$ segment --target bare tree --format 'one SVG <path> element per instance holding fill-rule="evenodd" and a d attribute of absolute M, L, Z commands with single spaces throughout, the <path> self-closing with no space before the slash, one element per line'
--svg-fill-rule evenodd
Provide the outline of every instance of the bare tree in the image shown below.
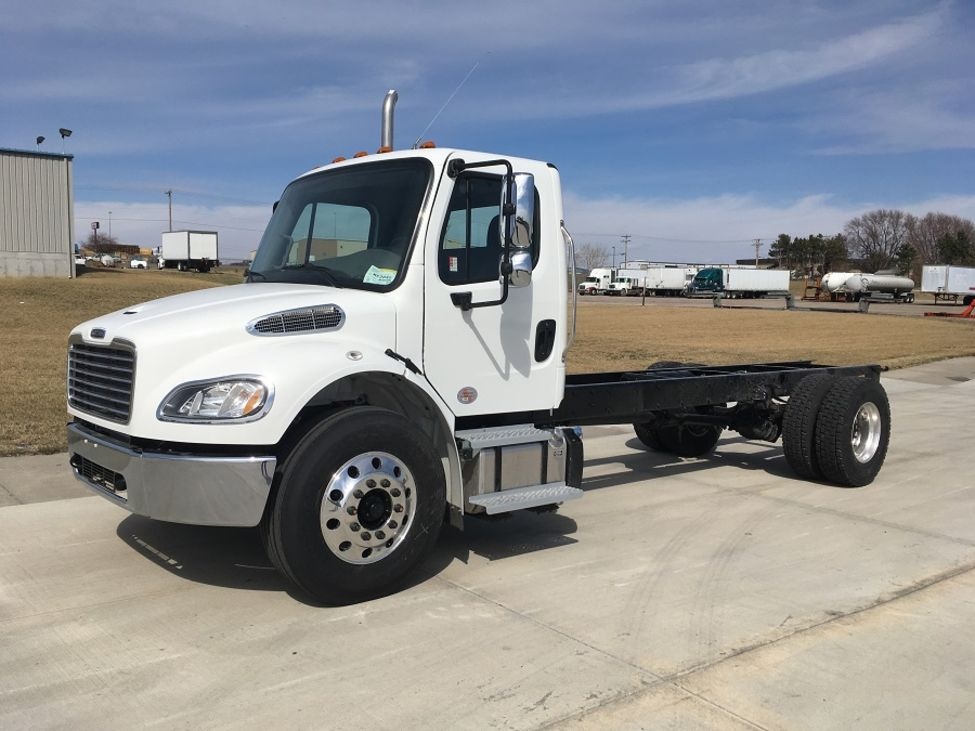
<path fill-rule="evenodd" d="M 919 262 L 931 264 L 950 263 L 942 260 L 945 242 L 954 239 L 975 242 L 975 224 L 970 220 L 943 213 L 929 213 L 919 219 L 915 219 L 910 229 L 908 243 L 915 249 Z"/>
<path fill-rule="evenodd" d="M 610 256 L 610 252 L 606 247 L 588 243 L 577 246 L 575 253 L 576 266 L 584 268 L 588 271 L 605 266 Z"/>
<path fill-rule="evenodd" d="M 904 244 L 908 243 L 908 235 L 916 220 L 913 216 L 899 210 L 877 209 L 847 222 L 844 231 L 847 244 L 851 252 L 863 260 L 863 267 L 871 272 L 889 268 L 895 261 L 898 252 Z"/>

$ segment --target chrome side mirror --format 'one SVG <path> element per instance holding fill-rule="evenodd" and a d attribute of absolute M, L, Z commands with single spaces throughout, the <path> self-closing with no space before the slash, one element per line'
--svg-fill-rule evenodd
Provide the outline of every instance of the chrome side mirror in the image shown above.
<path fill-rule="evenodd" d="M 511 268 L 508 278 L 509 286 L 518 288 L 527 286 L 531 283 L 532 275 L 532 268 L 533 264 L 530 250 L 526 249 L 520 249 L 510 253 L 509 257 L 509 261 Z"/>
<path fill-rule="evenodd" d="M 511 242 L 512 247 L 519 249 L 527 249 L 532 245 L 533 234 L 535 199 L 534 175 L 527 173 L 514 173 L 511 188 L 512 200 L 508 200 L 509 185 L 504 185 L 504 199 L 502 209 L 504 213 L 504 243 Z"/>

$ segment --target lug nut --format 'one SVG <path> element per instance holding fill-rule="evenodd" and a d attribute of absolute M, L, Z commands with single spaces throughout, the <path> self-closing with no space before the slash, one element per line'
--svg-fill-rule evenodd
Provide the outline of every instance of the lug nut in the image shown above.
<path fill-rule="evenodd" d="M 357 489 L 353 492 L 353 496 L 357 499 L 361 499 L 364 495 L 363 491 L 361 489 Z"/>
<path fill-rule="evenodd" d="M 401 493 L 401 492 L 398 488 L 394 488 L 391 492 L 390 494 L 394 497 L 400 497 Z"/>
<path fill-rule="evenodd" d="M 376 539 L 380 540 L 384 540 L 385 538 L 385 533 L 382 531 L 377 531 L 375 534 Z"/>
<path fill-rule="evenodd" d="M 373 488 L 376 487 L 376 481 L 373 479 L 369 479 L 366 484 L 369 488 Z"/>
<path fill-rule="evenodd" d="M 393 507 L 394 512 L 395 512 L 399 513 L 403 511 L 403 506 L 398 504 Z"/>
<path fill-rule="evenodd" d="M 382 479 L 380 485 L 384 488 L 389 488 L 391 483 L 388 479 Z"/>
<path fill-rule="evenodd" d="M 343 497 L 343 493 L 338 489 L 333 489 L 329 494 L 329 499 L 336 503 L 341 501 Z"/>
<path fill-rule="evenodd" d="M 390 529 L 396 529 L 398 525 L 396 521 L 394 521 L 390 520 L 387 526 Z"/>
<path fill-rule="evenodd" d="M 369 541 L 371 539 L 371 535 L 369 532 L 365 531 L 361 533 L 361 539 L 365 541 Z"/>
<path fill-rule="evenodd" d="M 353 522 L 349 525 L 349 529 L 354 532 L 356 532 L 360 529 L 360 525 L 356 522 Z"/>
<path fill-rule="evenodd" d="M 349 505 L 347 509 L 348 514 L 353 515 L 355 515 L 357 511 L 356 506 L 352 505 Z"/>

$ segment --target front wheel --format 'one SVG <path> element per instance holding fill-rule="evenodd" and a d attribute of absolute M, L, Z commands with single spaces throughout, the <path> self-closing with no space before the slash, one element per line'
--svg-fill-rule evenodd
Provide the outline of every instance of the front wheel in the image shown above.
<path fill-rule="evenodd" d="M 344 604 L 388 594 L 401 587 L 406 578 L 435 543 L 443 521 L 446 495 L 444 474 L 436 454 L 411 423 L 402 415 L 380 408 L 367 407 L 343 410 L 317 424 L 301 439 L 282 465 L 273 504 L 267 509 L 261 530 L 268 556 L 278 569 L 309 595 L 326 604 Z"/>

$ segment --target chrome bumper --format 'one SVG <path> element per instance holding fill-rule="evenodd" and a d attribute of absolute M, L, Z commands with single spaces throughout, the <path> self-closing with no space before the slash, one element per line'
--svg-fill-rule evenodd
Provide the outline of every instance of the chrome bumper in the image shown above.
<path fill-rule="evenodd" d="M 76 478 L 95 492 L 134 513 L 155 519 L 181 523 L 221 526 L 250 527 L 259 523 L 267 501 L 277 459 L 271 456 L 227 457 L 205 457 L 137 451 L 90 431 L 75 423 L 69 423 L 67 429 L 69 460 Z"/>

